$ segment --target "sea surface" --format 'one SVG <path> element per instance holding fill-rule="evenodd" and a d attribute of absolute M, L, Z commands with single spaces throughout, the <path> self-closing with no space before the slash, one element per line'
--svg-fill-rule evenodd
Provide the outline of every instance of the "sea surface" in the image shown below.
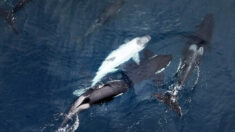
<path fill-rule="evenodd" d="M 3 19 L 0 19 L 0 132 L 53 132 L 58 128 L 63 118 L 63 113 L 67 112 L 70 106 L 77 97 L 72 94 L 74 90 L 86 88 L 91 85 L 91 81 L 102 62 L 110 52 L 114 50 L 127 41 L 139 36 L 150 35 L 152 39 L 146 48 L 151 50 L 156 54 L 173 54 L 173 59 L 170 65 L 164 72 L 164 87 L 156 88 L 151 81 L 147 80 L 137 84 L 126 93 L 109 102 L 95 106 L 79 114 L 80 124 L 77 132 L 235 132 L 235 7 L 235 0 L 127 0 L 118 13 L 105 24 L 83 40 L 82 46 L 78 42 L 105 7 L 118 0 L 33 0 L 16 13 L 16 26 L 19 31 L 19 35 L 15 34 Z M 212 41 L 200 64 L 200 77 L 197 85 L 193 85 L 194 74 L 179 93 L 179 102 L 182 108 L 183 116 L 179 116 L 164 104 L 155 99 L 152 95 L 157 92 L 167 89 L 177 69 L 184 45 L 187 40 L 184 36 L 195 32 L 198 24 L 207 13 L 213 13 L 215 21 L 215 26 Z M 0 0 L 0 8 L 10 9 L 18 0 Z"/>

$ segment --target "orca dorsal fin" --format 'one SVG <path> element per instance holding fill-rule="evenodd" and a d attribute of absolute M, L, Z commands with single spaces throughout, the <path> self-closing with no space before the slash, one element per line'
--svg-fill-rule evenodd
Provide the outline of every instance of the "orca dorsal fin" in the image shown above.
<path fill-rule="evenodd" d="M 140 62 L 139 53 L 137 53 L 131 58 L 133 59 L 135 63 L 139 65 Z"/>

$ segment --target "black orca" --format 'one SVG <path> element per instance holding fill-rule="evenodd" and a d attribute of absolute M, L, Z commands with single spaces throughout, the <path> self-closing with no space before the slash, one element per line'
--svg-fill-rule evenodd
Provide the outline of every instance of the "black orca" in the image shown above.
<path fill-rule="evenodd" d="M 15 13 L 20 10 L 23 6 L 31 1 L 32 0 L 19 0 L 18 2 L 10 11 L 3 9 L 0 8 L 0 17 L 2 17 L 12 29 L 16 34 L 20 34 L 19 33 L 16 27 L 15 26 L 15 19 L 16 21 Z"/>
<path fill-rule="evenodd" d="M 96 19 L 88 29 L 85 33 L 83 37 L 76 41 L 81 45 L 82 48 L 82 43 L 84 38 L 85 38 L 91 34 L 95 31 L 100 27 L 105 24 L 111 19 L 116 16 L 116 15 L 120 10 L 120 8 L 124 5 L 125 1 L 126 0 L 117 0 L 117 1 L 113 3 L 106 8 L 100 13 Z"/>
<path fill-rule="evenodd" d="M 199 68 L 199 64 L 202 56 L 203 56 L 205 50 L 208 46 L 209 45 L 211 40 L 214 27 L 214 18 L 212 14 L 207 14 L 203 19 L 201 23 L 198 26 L 198 30 L 195 34 L 188 37 L 189 39 L 186 43 L 184 48 L 183 51 L 181 59 L 181 63 L 178 70 L 176 74 L 177 79 L 178 78 L 177 82 L 172 85 L 173 86 L 173 90 L 172 91 L 168 91 L 164 94 L 157 94 L 159 93 L 154 94 L 155 97 L 162 102 L 166 104 L 176 112 L 180 116 L 182 116 L 181 108 L 176 98 L 177 98 L 178 91 L 180 90 L 187 80 L 192 73 L 195 68 Z"/>
<path fill-rule="evenodd" d="M 119 95 L 125 92 L 129 89 L 131 84 L 123 80 L 114 80 L 108 82 L 103 85 L 96 85 L 88 90 L 83 94 L 74 102 L 65 118 L 62 123 L 61 126 L 62 127 L 74 116 L 83 110 L 90 108 L 93 105 L 102 103 L 108 101 L 112 100 L 115 96 Z"/>
<path fill-rule="evenodd" d="M 170 63 L 172 59 L 172 55 L 155 55 L 148 50 L 144 50 L 144 56 L 145 58 L 141 61 L 139 65 L 135 64 L 137 63 L 132 63 L 123 68 L 125 73 L 135 85 L 136 84 L 139 82 L 144 81 L 142 80 L 147 79 L 151 78 L 155 79 L 159 78 L 158 73 L 159 73 L 165 69 Z"/>

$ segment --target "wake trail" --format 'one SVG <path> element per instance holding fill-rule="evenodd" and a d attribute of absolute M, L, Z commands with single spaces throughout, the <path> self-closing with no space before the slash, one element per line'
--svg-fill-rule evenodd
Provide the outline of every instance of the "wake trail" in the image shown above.
<path fill-rule="evenodd" d="M 78 129 L 79 125 L 79 120 L 78 115 L 76 115 L 75 120 L 75 121 L 72 125 L 68 125 L 68 124 L 64 127 L 60 128 L 57 130 L 55 131 L 58 132 L 74 132 Z"/>

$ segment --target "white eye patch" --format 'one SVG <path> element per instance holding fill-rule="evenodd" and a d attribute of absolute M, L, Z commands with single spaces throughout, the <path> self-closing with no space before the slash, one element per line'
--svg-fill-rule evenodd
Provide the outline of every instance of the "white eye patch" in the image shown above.
<path fill-rule="evenodd" d="M 189 50 L 191 50 L 195 52 L 196 50 L 197 52 L 197 45 L 196 44 L 192 44 L 191 46 L 190 44 Z"/>
<path fill-rule="evenodd" d="M 204 47 L 199 47 L 201 48 L 197 49 L 198 46 L 196 44 L 192 44 L 189 48 L 189 50 L 196 52 L 200 55 L 203 55 L 204 51 Z"/>
<path fill-rule="evenodd" d="M 203 55 L 204 51 L 204 48 L 202 47 L 201 46 L 198 50 L 198 54 Z"/>

